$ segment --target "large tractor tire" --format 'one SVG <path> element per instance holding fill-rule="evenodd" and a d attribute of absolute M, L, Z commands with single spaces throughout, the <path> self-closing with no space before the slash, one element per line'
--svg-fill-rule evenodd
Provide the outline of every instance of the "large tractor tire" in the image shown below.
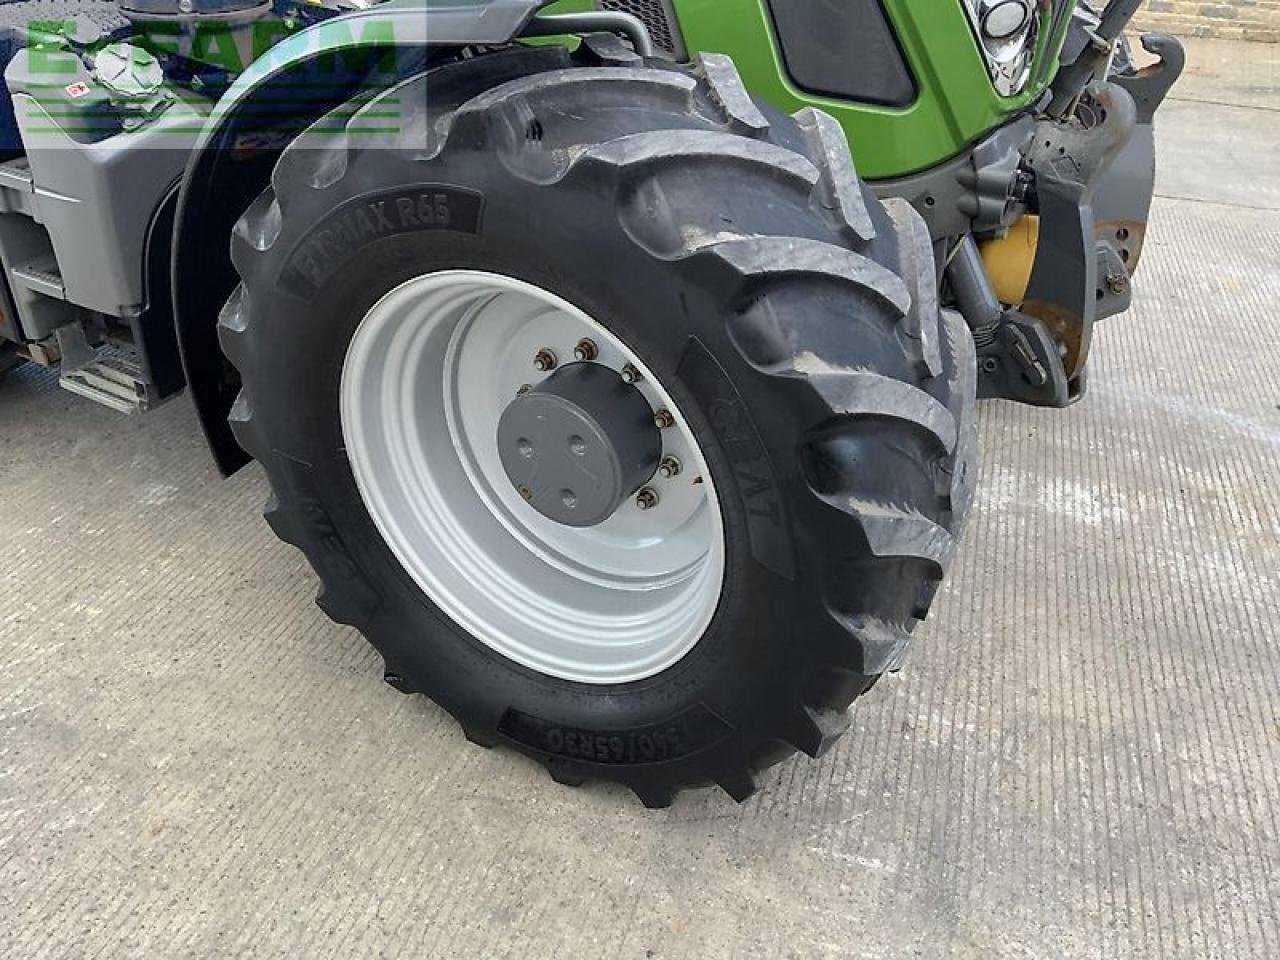
<path fill-rule="evenodd" d="M 923 223 L 905 203 L 880 203 L 859 183 L 841 130 L 823 113 L 775 114 L 752 101 L 726 58 L 704 57 L 696 70 L 644 64 L 593 41 L 574 54 L 559 48 L 515 48 L 451 62 L 321 121 L 281 156 L 270 185 L 235 228 L 232 255 L 242 280 L 221 314 L 221 343 L 244 380 L 231 420 L 240 444 L 264 465 L 273 491 L 266 515 L 277 535 L 304 551 L 323 583 L 317 602 L 335 620 L 358 627 L 384 657 L 388 682 L 442 704 L 475 743 L 510 746 L 540 761 L 559 782 L 620 781 L 650 806 L 665 806 L 681 788 L 717 783 L 739 801 L 754 792 L 757 772 L 797 750 L 818 757 L 847 727 L 846 707 L 900 661 L 943 576 L 971 498 L 975 449 L 973 345 L 962 321 L 938 310 L 931 245 Z"/>

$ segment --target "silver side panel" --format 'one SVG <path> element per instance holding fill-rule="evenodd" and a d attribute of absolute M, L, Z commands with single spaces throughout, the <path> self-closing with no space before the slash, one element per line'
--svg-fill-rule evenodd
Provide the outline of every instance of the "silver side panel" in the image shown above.
<path fill-rule="evenodd" d="M 147 230 L 162 199 L 180 176 L 205 116 L 180 99 L 171 103 L 159 117 L 136 129 L 93 143 L 78 142 L 65 132 L 40 102 L 27 93 L 14 93 L 15 111 L 26 150 L 29 175 L 25 197 L 14 197 L 11 209 L 25 203 L 32 219 L 46 228 L 54 257 L 54 271 L 44 270 L 44 280 L 57 273 L 64 301 L 116 317 L 132 316 L 145 306 L 143 267 Z M 8 69 L 10 73 L 27 54 L 23 50 Z M 54 296 L 52 282 L 39 292 Z M 26 285 L 19 273 L 15 289 Z M 9 264 L 11 276 L 20 264 Z"/>

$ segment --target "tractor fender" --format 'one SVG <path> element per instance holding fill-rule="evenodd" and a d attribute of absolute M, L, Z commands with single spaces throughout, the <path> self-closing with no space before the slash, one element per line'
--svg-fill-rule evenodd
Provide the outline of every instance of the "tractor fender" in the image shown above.
<path fill-rule="evenodd" d="M 248 67 L 225 92 L 205 124 L 188 160 L 178 198 L 171 260 L 174 320 L 184 375 L 210 449 L 220 470 L 228 476 L 250 461 L 231 433 L 227 418 L 239 387 L 238 377 L 221 353 L 216 328 L 219 311 L 239 280 L 230 260 L 230 235 L 237 218 L 267 185 L 277 157 L 289 140 L 327 112 L 356 95 L 392 85 L 425 65 L 429 47 L 506 43 L 519 36 L 546 0 L 394 0 L 388 3 L 325 20 L 278 43 Z"/>

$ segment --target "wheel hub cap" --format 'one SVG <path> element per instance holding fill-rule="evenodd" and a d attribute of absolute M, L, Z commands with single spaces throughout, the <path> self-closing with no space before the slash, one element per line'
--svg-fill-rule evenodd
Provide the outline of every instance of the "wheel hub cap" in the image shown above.
<path fill-rule="evenodd" d="M 651 407 L 637 388 L 623 382 L 617 373 L 597 363 L 575 363 L 561 368 L 536 387 L 519 394 L 506 408 L 499 423 L 497 442 L 502 465 L 513 486 L 531 506 L 548 519 L 575 527 L 591 527 L 607 519 L 653 475 L 662 453 L 662 439 Z"/>

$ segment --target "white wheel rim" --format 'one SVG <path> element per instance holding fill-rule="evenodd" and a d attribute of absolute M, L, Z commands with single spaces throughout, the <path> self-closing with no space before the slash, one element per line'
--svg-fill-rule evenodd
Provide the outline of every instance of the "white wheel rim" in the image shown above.
<path fill-rule="evenodd" d="M 677 406 L 645 364 L 609 330 L 557 295 L 523 281 L 488 272 L 449 270 L 418 276 L 389 291 L 362 319 L 346 352 L 340 395 L 342 427 L 347 454 L 365 507 L 391 550 L 416 583 L 451 618 L 496 652 L 543 674 L 585 683 L 616 684 L 644 679 L 672 666 L 693 648 L 715 615 L 724 575 L 723 522 L 714 484 L 699 446 Z M 643 511 L 632 496 L 609 518 L 595 527 L 575 528 L 553 522 L 524 501 L 502 469 L 496 442 L 498 419 L 521 385 L 535 385 L 549 374 L 535 369 L 533 357 L 546 346 L 564 360 L 582 338 L 591 338 L 600 352 L 595 361 L 620 372 L 627 363 L 641 373 L 636 386 L 654 408 L 671 411 L 676 423 L 662 432 L 663 454 L 676 457 L 682 468 L 677 476 L 649 481 L 659 503 Z"/>

